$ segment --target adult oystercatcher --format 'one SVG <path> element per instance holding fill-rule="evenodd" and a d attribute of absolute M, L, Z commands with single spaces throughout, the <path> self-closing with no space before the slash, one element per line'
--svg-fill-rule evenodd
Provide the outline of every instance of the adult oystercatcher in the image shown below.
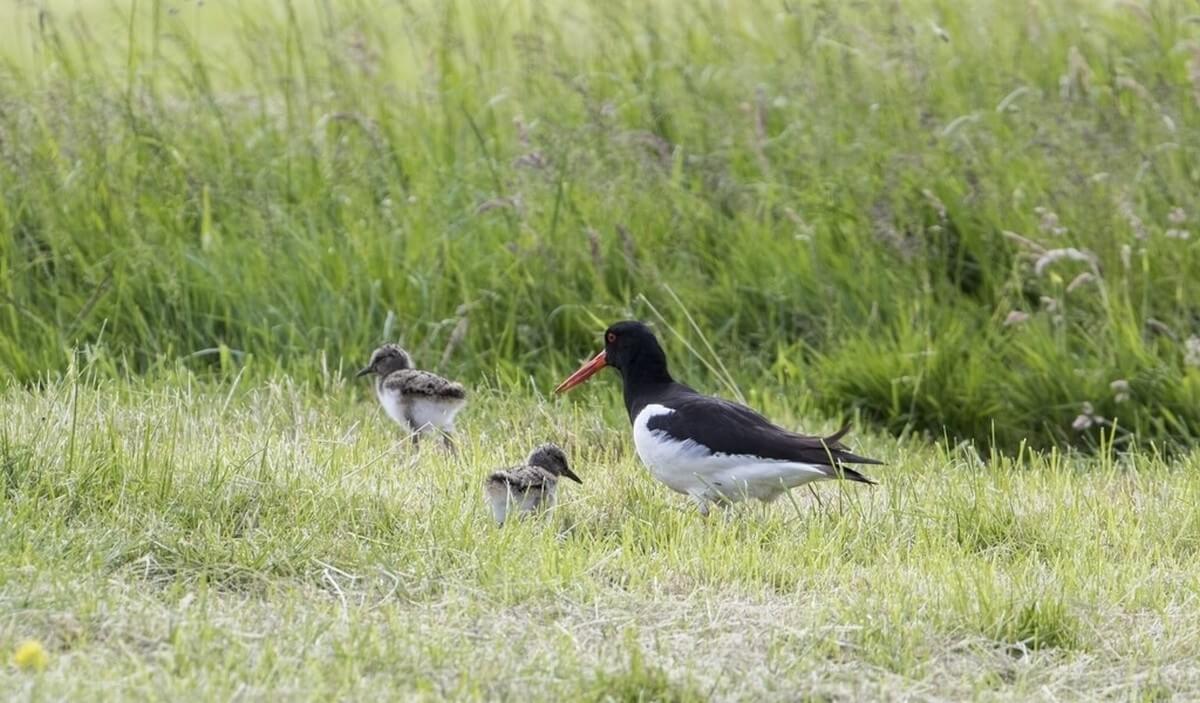
<path fill-rule="evenodd" d="M 634 443 L 639 457 L 658 481 L 694 499 L 701 513 L 707 516 L 710 502 L 721 505 L 752 498 L 770 502 L 789 489 L 817 480 L 841 478 L 867 484 L 876 483 L 845 464 L 878 464 L 882 462 L 851 453 L 840 441 L 850 428 L 848 424 L 829 437 L 804 436 L 776 426 L 760 414 L 740 404 L 702 394 L 674 380 L 668 370 L 666 356 L 653 332 L 640 321 L 621 321 L 606 329 L 604 349 L 555 388 L 557 394 L 578 386 L 607 365 L 619 370 L 623 381 L 625 403 L 633 428 Z"/>
<path fill-rule="evenodd" d="M 440 432 L 447 448 L 453 448 L 452 438 L 455 415 L 466 405 L 466 392 L 463 386 L 430 372 L 414 369 L 411 356 L 399 345 L 385 344 L 374 351 L 367 366 L 357 372 L 357 377 L 376 373 L 375 391 L 381 405 L 393 420 L 409 430 L 415 444 L 422 433 Z"/>
<path fill-rule="evenodd" d="M 570 469 L 565 453 L 555 444 L 543 444 L 532 451 L 524 465 L 498 470 L 484 480 L 484 496 L 498 524 L 503 525 L 509 513 L 513 511 L 523 514 L 532 513 L 555 505 L 558 479 L 561 475 L 582 484 L 581 479 Z"/>

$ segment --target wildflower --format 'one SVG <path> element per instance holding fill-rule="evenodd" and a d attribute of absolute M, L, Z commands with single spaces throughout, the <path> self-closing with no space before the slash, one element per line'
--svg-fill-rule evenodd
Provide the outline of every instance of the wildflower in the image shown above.
<path fill-rule="evenodd" d="M 1186 365 L 1194 367 L 1200 367 L 1200 336 L 1193 335 L 1185 341 L 1185 357 L 1184 361 Z"/>
<path fill-rule="evenodd" d="M 1003 324 L 1007 327 L 1019 325 L 1025 323 L 1030 319 L 1030 315 L 1024 311 L 1014 310 L 1008 314 Z"/>
<path fill-rule="evenodd" d="M 1190 231 L 1186 229 L 1171 228 L 1166 230 L 1164 234 L 1167 238 L 1183 240 L 1186 240 L 1190 238 Z"/>
<path fill-rule="evenodd" d="M 1061 260 L 1069 260 L 1085 262 L 1095 266 L 1097 259 L 1096 255 L 1091 252 L 1070 247 L 1066 248 L 1054 249 L 1047 251 L 1038 258 L 1035 264 L 1035 273 L 1039 276 L 1044 275 L 1046 269 L 1051 265 Z"/>
<path fill-rule="evenodd" d="M 48 656 L 42 644 L 35 640 L 26 640 L 17 646 L 12 657 L 12 663 L 19 669 L 29 671 L 43 671 L 48 663 Z"/>
<path fill-rule="evenodd" d="M 1182 207 L 1175 206 L 1170 212 L 1167 218 L 1169 223 L 1176 225 L 1180 225 L 1187 221 L 1187 217 Z"/>
<path fill-rule="evenodd" d="M 1044 310 L 1052 313 L 1057 311 L 1060 304 L 1058 300 L 1052 297 L 1046 296 L 1040 296 L 1040 302 Z"/>
<path fill-rule="evenodd" d="M 1080 415 L 1079 413 L 1072 423 L 1072 429 L 1078 432 L 1082 432 L 1098 424 L 1103 424 L 1107 421 L 1104 418 L 1097 416 L 1091 403 L 1086 401 L 1082 403 Z"/>
<path fill-rule="evenodd" d="M 1114 393 L 1114 398 L 1115 402 L 1120 403 L 1127 401 L 1131 395 L 1131 387 L 1128 381 L 1124 379 L 1119 379 L 1110 382 L 1110 388 Z"/>

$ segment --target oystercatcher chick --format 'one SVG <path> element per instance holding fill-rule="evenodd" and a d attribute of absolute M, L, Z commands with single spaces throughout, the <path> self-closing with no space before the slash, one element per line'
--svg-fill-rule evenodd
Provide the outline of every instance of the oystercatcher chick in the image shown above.
<path fill-rule="evenodd" d="M 374 350 L 368 364 L 356 374 L 357 378 L 375 373 L 375 391 L 380 403 L 389 417 L 409 431 L 415 444 L 423 433 L 440 433 L 446 447 L 452 449 L 455 416 L 466 405 L 466 392 L 463 386 L 430 372 L 414 369 L 411 357 L 403 348 L 394 344 L 386 344 Z"/>
<path fill-rule="evenodd" d="M 564 476 L 579 483 L 583 482 L 569 467 L 567 457 L 559 447 L 553 444 L 543 444 L 532 451 L 524 465 L 503 469 L 490 474 L 484 481 L 483 490 L 485 500 L 488 504 L 497 523 L 503 525 L 509 513 L 515 511 L 520 514 L 534 513 L 553 506 L 556 500 L 558 478 Z"/>
<path fill-rule="evenodd" d="M 744 405 L 702 394 L 671 378 L 665 354 L 653 332 L 640 321 L 621 321 L 606 329 L 604 349 L 555 388 L 557 394 L 574 388 L 608 365 L 618 370 L 623 380 L 624 400 L 632 425 L 636 452 L 655 478 L 674 490 L 692 497 L 702 514 L 707 515 L 711 504 L 726 505 L 752 497 L 768 503 L 794 487 L 818 480 L 839 478 L 872 485 L 874 481 L 846 465 L 883 463 L 853 453 L 840 441 L 849 429 L 849 424 L 827 437 L 808 436 L 784 430 Z"/>

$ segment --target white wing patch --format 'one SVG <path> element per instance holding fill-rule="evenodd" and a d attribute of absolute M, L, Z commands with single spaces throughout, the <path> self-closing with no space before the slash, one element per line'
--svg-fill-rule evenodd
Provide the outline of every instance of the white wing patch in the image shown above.
<path fill-rule="evenodd" d="M 660 404 L 649 404 L 640 411 L 633 421 L 634 444 L 640 458 L 654 477 L 676 491 L 699 499 L 735 502 L 748 498 L 771 500 L 787 489 L 817 480 L 834 478 L 827 468 L 804 463 L 766 459 L 756 456 L 713 453 L 709 448 L 691 439 L 679 440 L 662 430 L 651 430 L 648 425 L 652 418 L 673 414 L 674 410 Z"/>

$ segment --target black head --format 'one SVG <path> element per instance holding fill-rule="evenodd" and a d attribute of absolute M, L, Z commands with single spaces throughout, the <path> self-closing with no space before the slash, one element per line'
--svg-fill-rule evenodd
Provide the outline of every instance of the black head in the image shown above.
<path fill-rule="evenodd" d="M 666 357 L 656 337 L 649 327 L 639 321 L 621 321 L 610 326 L 604 333 L 605 348 L 555 388 L 556 393 L 564 392 L 581 384 L 604 367 L 611 366 L 620 372 L 628 389 L 631 383 L 636 385 L 666 383 L 673 381 L 668 373 Z"/>
<path fill-rule="evenodd" d="M 359 377 L 373 373 L 383 376 L 398 370 L 409 369 L 413 367 L 411 356 L 397 344 L 385 344 L 374 351 L 367 366 L 357 372 L 356 376 Z"/>
<path fill-rule="evenodd" d="M 545 469 L 556 476 L 564 476 L 582 484 L 581 479 L 570 470 L 567 458 L 563 450 L 553 443 L 548 443 L 539 446 L 532 451 L 527 460 L 529 465 Z"/>
<path fill-rule="evenodd" d="M 604 351 L 606 365 L 615 368 L 623 374 L 644 366 L 666 369 L 666 356 L 653 331 L 644 323 L 637 321 L 622 321 L 613 324 L 606 331 L 604 337 L 605 344 Z"/>

